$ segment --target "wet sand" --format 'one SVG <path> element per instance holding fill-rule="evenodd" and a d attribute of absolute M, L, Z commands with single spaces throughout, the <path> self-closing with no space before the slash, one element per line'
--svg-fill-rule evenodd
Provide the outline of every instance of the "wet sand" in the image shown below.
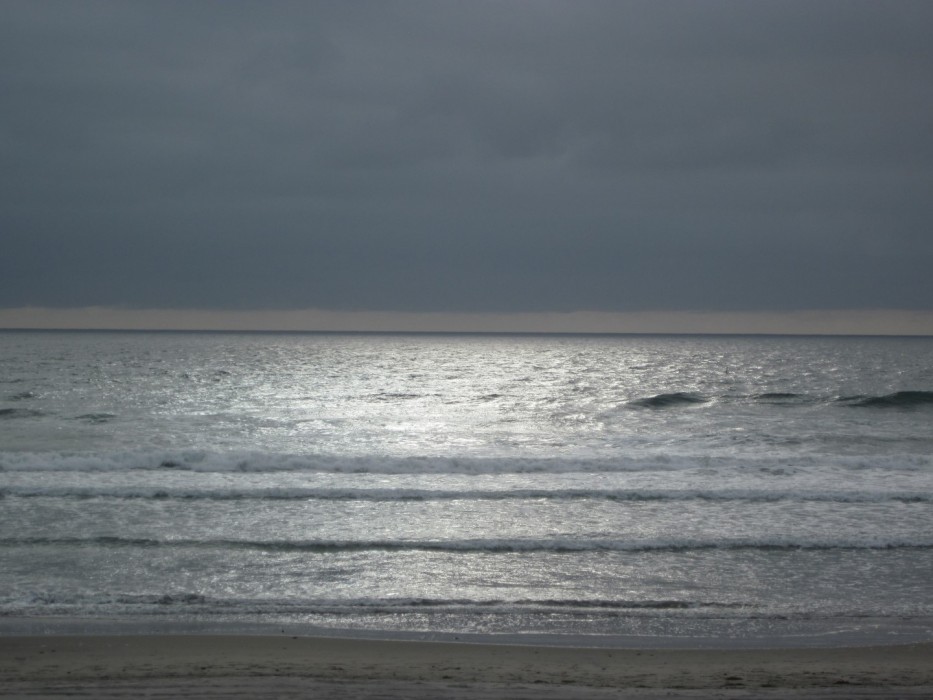
<path fill-rule="evenodd" d="M 723 650 L 572 648 L 307 637 L 231 635 L 219 636 L 181 635 L 69 636 L 0 637 L 0 697 L 190 697 L 213 698 L 263 697 L 368 698 L 640 698 L 671 697 L 856 698 L 933 697 L 933 644 L 850 648 Z"/>

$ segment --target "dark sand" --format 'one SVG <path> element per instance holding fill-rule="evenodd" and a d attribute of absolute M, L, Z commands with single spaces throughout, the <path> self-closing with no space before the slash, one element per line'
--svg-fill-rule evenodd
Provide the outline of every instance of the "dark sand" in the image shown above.
<path fill-rule="evenodd" d="M 774 698 L 933 698 L 933 644 L 850 648 L 721 650 L 574 648 L 273 636 L 128 635 L 124 636 L 62 636 L 0 637 L 0 696 L 33 698 L 90 697 L 114 698 L 157 697 L 243 698 L 247 697 L 378 698 L 641 698 L 677 697 Z"/>

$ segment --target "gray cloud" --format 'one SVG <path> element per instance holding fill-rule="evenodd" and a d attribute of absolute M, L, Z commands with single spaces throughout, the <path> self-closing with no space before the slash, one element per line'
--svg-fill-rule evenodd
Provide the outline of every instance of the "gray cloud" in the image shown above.
<path fill-rule="evenodd" d="M 0 28 L 0 233 L 0 306 L 121 305 L 178 308 L 320 308 L 420 311 L 537 311 L 670 309 L 929 308 L 933 297 L 933 89 L 933 49 L 928 39 L 933 7 L 929 2 L 519 2 L 356 2 L 350 3 L 152 2 L 8 2 Z"/>

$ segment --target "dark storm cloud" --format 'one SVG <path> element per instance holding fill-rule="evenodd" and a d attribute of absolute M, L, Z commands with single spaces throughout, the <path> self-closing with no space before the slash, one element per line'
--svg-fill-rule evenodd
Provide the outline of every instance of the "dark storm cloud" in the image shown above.
<path fill-rule="evenodd" d="M 929 308 L 933 297 L 933 85 L 933 4 L 926 2 L 355 2 L 349 3 L 155 2 L 30 2 L 4 2 L 0 27 L 0 306 L 118 305 L 189 308 L 336 308 L 475 311 L 607 309 Z"/>

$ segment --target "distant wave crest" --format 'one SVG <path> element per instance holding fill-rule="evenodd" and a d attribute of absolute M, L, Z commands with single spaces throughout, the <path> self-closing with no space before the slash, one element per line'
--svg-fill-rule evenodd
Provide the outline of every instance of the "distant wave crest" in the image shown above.
<path fill-rule="evenodd" d="M 40 417 L 44 415 L 41 411 L 33 409 L 19 408 L 0 408 L 0 419 L 7 420 L 27 418 L 33 418 Z"/>
<path fill-rule="evenodd" d="M 858 395 L 854 396 L 842 397 L 837 401 L 851 406 L 881 408 L 913 408 L 929 406 L 933 406 L 933 391 L 900 391 L 889 394 L 873 396 Z"/>
<path fill-rule="evenodd" d="M 628 402 L 626 405 L 637 408 L 651 408 L 655 409 L 694 405 L 706 403 L 710 400 L 699 394 L 687 392 L 676 392 L 672 393 L 663 393 L 648 397 L 636 399 Z"/>

